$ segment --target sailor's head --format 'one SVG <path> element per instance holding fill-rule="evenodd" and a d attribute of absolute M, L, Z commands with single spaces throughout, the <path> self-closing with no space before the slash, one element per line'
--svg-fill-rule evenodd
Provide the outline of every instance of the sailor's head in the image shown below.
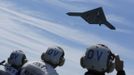
<path fill-rule="evenodd" d="M 64 56 L 64 51 L 61 47 L 57 46 L 52 46 L 54 47 L 49 47 L 46 52 L 43 52 L 41 56 L 41 59 L 45 62 L 53 66 L 53 67 L 62 66 L 63 65 L 65 61 Z"/>
<path fill-rule="evenodd" d="M 14 51 L 10 54 L 10 55 L 8 59 L 8 64 L 9 64 L 13 67 L 17 69 L 23 66 L 27 61 L 27 60 L 26 56 L 22 50 L 16 50 Z"/>
<path fill-rule="evenodd" d="M 91 71 L 102 72 L 102 73 L 107 72 L 108 72 L 108 73 L 113 71 L 114 69 L 114 65 L 113 61 L 114 59 L 114 55 L 109 48 L 105 45 L 101 44 L 96 44 L 98 45 L 94 45 L 88 48 L 87 49 L 87 50 L 84 56 L 81 58 L 80 63 L 82 67 L 87 69 Z"/>

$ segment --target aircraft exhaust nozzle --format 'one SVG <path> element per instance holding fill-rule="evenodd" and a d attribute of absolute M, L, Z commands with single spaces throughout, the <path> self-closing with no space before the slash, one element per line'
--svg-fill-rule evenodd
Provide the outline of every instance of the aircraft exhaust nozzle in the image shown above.
<path fill-rule="evenodd" d="M 67 15 L 72 16 L 81 16 L 82 14 L 83 13 L 73 12 L 70 12 L 66 13 Z"/>

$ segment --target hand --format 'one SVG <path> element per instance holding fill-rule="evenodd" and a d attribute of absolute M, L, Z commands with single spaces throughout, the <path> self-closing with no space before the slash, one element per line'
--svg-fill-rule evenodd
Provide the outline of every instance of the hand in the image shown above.
<path fill-rule="evenodd" d="M 115 57 L 115 67 L 116 71 L 123 71 L 124 64 L 122 60 L 121 61 L 119 55 L 118 55 L 116 56 Z"/>

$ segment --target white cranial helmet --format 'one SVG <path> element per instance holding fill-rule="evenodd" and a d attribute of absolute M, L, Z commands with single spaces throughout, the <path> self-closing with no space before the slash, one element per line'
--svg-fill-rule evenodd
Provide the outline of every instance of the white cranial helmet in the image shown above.
<path fill-rule="evenodd" d="M 45 53 L 42 53 L 41 58 L 41 59 L 49 64 L 51 64 L 53 66 L 62 66 L 63 65 L 65 60 L 64 57 L 64 51 L 61 47 L 57 46 L 53 47 L 49 47 Z"/>
<path fill-rule="evenodd" d="M 89 48 L 87 48 L 87 50 L 85 54 L 86 55 L 82 57 L 80 61 L 82 67 L 87 69 L 90 70 L 101 72 L 112 72 L 114 68 L 114 64 L 112 62 L 114 57 L 109 48 L 106 46 L 102 44 L 97 44 L 99 45 L 92 46 Z"/>
<path fill-rule="evenodd" d="M 25 56 L 24 52 L 20 50 L 15 50 L 17 51 L 13 51 L 10 55 L 10 57 L 8 59 L 8 63 L 12 66 L 17 68 L 22 66 L 23 64 L 27 62 L 26 56 Z"/>

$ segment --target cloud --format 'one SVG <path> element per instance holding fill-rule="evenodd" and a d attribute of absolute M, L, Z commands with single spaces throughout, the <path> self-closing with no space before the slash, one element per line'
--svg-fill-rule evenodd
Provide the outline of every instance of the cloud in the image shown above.
<path fill-rule="evenodd" d="M 108 6 L 112 7 L 112 3 L 110 1 L 104 0 L 66 0 L 68 1 L 64 0 L 60 0 L 58 1 L 65 2 L 70 2 L 82 4 L 86 4 L 87 5 L 88 4 L 93 6 L 93 3 L 97 5 L 97 4 L 101 5 Z M 83 7 L 84 7 L 84 6 L 83 5 Z"/>
<path fill-rule="evenodd" d="M 119 16 L 114 14 L 109 14 L 111 15 L 107 15 L 107 19 L 112 22 L 114 22 L 112 23 L 116 25 L 114 26 L 117 27 L 116 33 L 117 32 L 119 32 L 128 34 L 132 34 L 133 33 L 133 29 L 134 27 L 133 27 L 131 22 L 124 17 Z"/>
<path fill-rule="evenodd" d="M 30 59 L 35 59 L 35 56 L 37 59 L 43 50 L 39 50 L 42 49 L 47 48 L 48 44 L 54 45 L 55 44 L 62 46 L 65 50 L 67 54 L 66 56 L 67 58 L 67 63 L 64 68 L 64 72 L 62 69 L 62 68 L 57 70 L 61 70 L 60 73 L 63 74 L 72 74 L 72 69 L 76 72 L 76 73 L 73 74 L 79 74 L 82 73 L 83 70 L 79 69 L 80 68 L 79 62 L 79 58 L 83 55 L 85 51 L 85 47 L 87 47 L 93 44 L 102 43 L 103 43 L 109 46 L 113 51 L 118 53 L 127 58 L 132 59 L 134 58 L 131 56 L 133 52 L 126 48 L 121 46 L 117 43 L 112 42 L 112 39 L 111 41 L 103 39 L 99 36 L 96 35 L 92 33 L 87 33 L 80 30 L 75 29 L 67 26 L 68 25 L 62 25 L 58 24 L 43 20 L 43 19 L 36 18 L 20 12 L 19 11 L 11 10 L 10 8 L 0 7 L 0 11 L 4 13 L 5 13 L 5 15 L 1 17 L 8 17 L 4 19 L 1 24 L 0 34 L 4 36 L 0 36 L 1 38 L 6 40 L 2 42 L 2 44 L 5 43 L 5 47 L 2 49 L 6 49 L 6 46 L 7 48 L 9 43 L 10 46 L 13 46 L 17 48 L 22 48 L 28 52 L 29 57 L 32 56 L 34 56 Z M 39 34 L 35 33 L 31 28 L 27 28 L 32 32 L 27 32 L 26 26 L 22 26 L 22 24 L 25 24 L 34 27 L 38 28 L 41 30 L 47 31 L 61 37 L 65 38 L 65 39 L 70 41 L 74 41 L 73 44 L 76 43 L 80 43 L 85 46 L 81 48 L 83 50 L 81 50 L 77 48 L 69 47 L 69 46 L 64 44 L 60 44 L 56 42 L 51 40 L 44 36 L 44 37 Z M 75 66 L 72 68 L 71 70 L 70 67 Z M 35 12 L 30 12 L 33 13 Z M 121 50 L 116 50 L 119 49 Z M 65 40 L 64 42 L 66 42 Z M 77 67 L 78 65 L 79 67 Z M 9 16 L 6 16 L 7 15 Z M 10 25 L 12 26 L 9 26 Z M 7 42 L 7 45 L 6 44 Z M 38 50 L 40 51 L 37 51 Z M 67 70 L 69 71 L 66 71 Z"/>
<path fill-rule="evenodd" d="M 108 20 L 110 20 L 114 22 L 119 23 L 125 26 L 131 26 L 131 27 L 133 26 L 129 24 L 132 23 L 127 19 L 124 17 L 122 17 L 118 15 L 112 14 L 108 14 L 110 15 L 107 15 Z"/>
<path fill-rule="evenodd" d="M 7 12 L 17 17 L 14 17 L 18 20 L 22 20 L 20 21 L 27 23 L 31 25 L 47 31 L 57 35 L 61 37 L 63 37 L 70 40 L 74 40 L 81 43 L 82 44 L 86 46 L 93 44 L 101 43 L 105 43 L 111 45 L 113 47 L 117 46 L 120 47 L 120 46 L 114 43 L 106 41 L 98 36 L 91 34 L 93 33 L 88 33 L 91 35 L 88 35 L 88 34 L 78 30 L 76 30 L 72 28 L 70 28 L 64 25 L 61 25 L 53 23 L 46 21 L 36 18 L 35 18 L 31 16 L 26 15 L 21 13 L 19 13 L 15 11 L 10 10 L 5 8 L 1 8 L 1 6 L 0 9 L 2 9 L 2 10 Z M 76 36 L 76 33 L 80 33 L 78 34 Z M 29 36 L 28 36 L 28 37 L 32 38 Z M 90 38 L 90 39 L 88 38 L 89 36 Z M 125 51 L 125 48 L 124 49 Z"/>

